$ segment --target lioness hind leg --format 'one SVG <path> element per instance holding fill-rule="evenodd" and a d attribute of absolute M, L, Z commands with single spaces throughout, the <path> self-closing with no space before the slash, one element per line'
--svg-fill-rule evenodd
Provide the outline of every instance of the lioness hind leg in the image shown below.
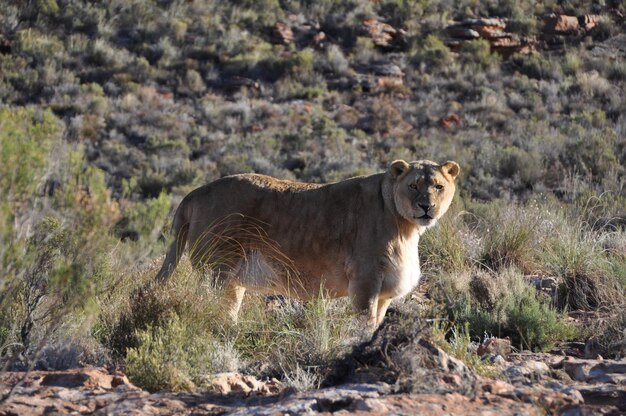
<path fill-rule="evenodd" d="M 376 326 L 380 325 L 384 319 L 387 310 L 392 300 L 391 298 L 387 299 L 379 299 L 378 302 L 378 306 L 376 322 Z"/>

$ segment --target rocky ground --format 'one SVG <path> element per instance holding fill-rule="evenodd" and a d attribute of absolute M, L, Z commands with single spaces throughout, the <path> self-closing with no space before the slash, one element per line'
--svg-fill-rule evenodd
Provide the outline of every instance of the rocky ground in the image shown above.
<path fill-rule="evenodd" d="M 465 391 L 465 381 L 457 362 L 447 371 L 443 371 L 436 387 L 449 391 L 445 393 L 397 393 L 395 387 L 386 383 L 349 383 L 313 391 L 293 393 L 276 380 L 260 381 L 253 377 L 236 374 L 217 375 L 208 393 L 149 393 L 134 386 L 122 373 L 93 367 L 51 372 L 36 371 L 29 373 L 7 372 L 0 375 L 0 389 L 5 398 L 0 406 L 0 415 L 34 415 L 55 413 L 66 414 L 152 414 L 156 415 L 191 414 L 252 414 L 256 415 L 352 413 L 367 414 L 412 414 L 445 415 L 449 414 L 486 415 L 522 414 L 527 415 L 556 414 L 579 415 L 594 414 L 617 415 L 626 413 L 626 361 L 583 360 L 544 354 L 524 358 L 523 363 L 516 363 L 518 356 L 505 364 L 503 374 L 509 377 L 508 381 L 476 378 L 472 391 Z"/>
<path fill-rule="evenodd" d="M 493 415 L 540 415 L 547 414 L 586 415 L 592 414 L 617 415 L 626 413 L 626 360 L 587 359 L 573 357 L 578 354 L 577 348 L 563 348 L 555 353 L 513 353 L 505 340 L 492 339 L 481 346 L 478 352 L 484 359 L 494 362 L 493 378 L 480 377 L 462 362 L 450 356 L 426 339 L 416 335 L 406 336 L 414 330 L 392 316 L 374 335 L 371 341 L 354 349 L 352 354 L 337 363 L 324 388 L 302 392 L 294 392 L 276 379 L 260 380 L 252 376 L 232 373 L 219 374 L 207 383 L 207 390 L 201 393 L 146 392 L 133 385 L 122 372 L 93 367 L 57 371 L 7 372 L 0 374 L 0 415 L 70 414 L 150 414 L 159 415 L 182 414 L 221 414 L 260 415 L 354 413 L 358 414 Z"/>

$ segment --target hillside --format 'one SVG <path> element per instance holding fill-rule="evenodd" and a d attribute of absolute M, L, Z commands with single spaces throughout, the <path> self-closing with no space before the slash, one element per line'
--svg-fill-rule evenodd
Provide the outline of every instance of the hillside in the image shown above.
<path fill-rule="evenodd" d="M 560 352 L 581 359 L 624 359 L 626 355 L 626 8 L 621 1 L 472 1 L 420 0 L 280 1 L 138 0 L 126 1 L 34 0 L 25 2 L 0 0 L 0 261 L 0 360 L 5 370 L 55 370 L 90 365 L 123 368 L 133 383 L 150 391 L 204 391 L 212 374 L 234 371 L 260 378 L 272 376 L 292 389 L 307 391 L 329 383 L 333 370 L 364 339 L 344 300 L 321 299 L 310 304 L 251 296 L 244 303 L 242 323 L 234 328 L 223 323 L 219 306 L 220 288 L 185 262 L 172 281 L 156 292 L 140 293 L 137 288 L 155 275 L 168 242 L 172 213 L 186 192 L 225 175 L 249 171 L 319 184 L 384 171 L 394 159 L 456 161 L 462 166 L 455 202 L 443 221 L 421 238 L 420 251 L 424 277 L 418 290 L 393 308 L 428 324 L 408 337 L 426 337 L 482 377 L 504 377 L 495 356 L 511 361 L 504 353 L 482 359 L 475 350 L 489 338 L 508 339 L 514 353 Z M 461 383 L 456 391 L 470 398 L 472 389 Z"/>

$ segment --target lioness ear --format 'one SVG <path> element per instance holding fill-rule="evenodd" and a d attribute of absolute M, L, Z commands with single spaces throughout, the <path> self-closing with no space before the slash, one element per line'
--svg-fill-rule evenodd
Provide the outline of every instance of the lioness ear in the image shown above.
<path fill-rule="evenodd" d="M 446 161 L 441 167 L 443 171 L 451 176 L 453 180 L 457 177 L 460 171 L 460 167 L 456 162 L 452 161 Z"/>
<path fill-rule="evenodd" d="M 389 171 L 393 178 L 397 178 L 402 175 L 409 170 L 410 166 L 406 161 L 402 160 L 395 160 L 397 161 L 393 161 L 390 167 Z"/>

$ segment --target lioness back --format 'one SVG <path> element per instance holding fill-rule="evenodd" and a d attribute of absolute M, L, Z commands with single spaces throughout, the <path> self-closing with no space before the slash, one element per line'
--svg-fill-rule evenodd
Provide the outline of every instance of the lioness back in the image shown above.
<path fill-rule="evenodd" d="M 189 247 L 191 261 L 197 267 L 209 266 L 227 289 L 230 314 L 235 318 L 245 289 L 267 292 L 275 292 L 302 298 L 316 297 L 321 287 L 331 296 L 350 296 L 358 310 L 367 310 L 370 323 L 380 321 L 391 299 L 405 295 L 417 285 L 420 273 L 417 246 L 421 233 L 436 222 L 448 209 L 455 191 L 454 181 L 459 171 L 457 163 L 447 162 L 441 165 L 428 161 L 411 162 L 395 161 L 387 172 L 323 185 L 276 179 L 265 175 L 245 174 L 225 177 L 192 191 L 181 203 L 174 217 L 173 232 L 177 240 L 172 245 L 157 279 L 163 280 L 171 274 L 185 245 Z"/>

